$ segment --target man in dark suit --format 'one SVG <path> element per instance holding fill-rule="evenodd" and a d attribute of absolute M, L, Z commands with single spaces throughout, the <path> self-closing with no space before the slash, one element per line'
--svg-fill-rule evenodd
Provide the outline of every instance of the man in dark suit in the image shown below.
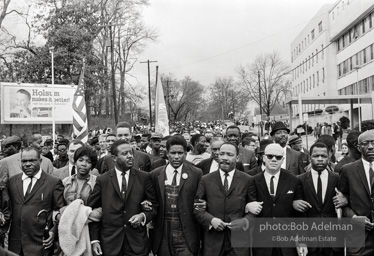
<path fill-rule="evenodd" d="M 263 159 L 264 151 L 267 145 L 274 143 L 273 140 L 268 139 L 264 139 L 260 141 L 260 145 L 257 149 L 256 147 L 256 152 L 257 162 L 258 166 L 249 170 L 248 172 L 245 172 L 251 176 L 253 176 L 259 173 L 262 173 L 265 169 L 264 162 L 263 164 Z"/>
<path fill-rule="evenodd" d="M 242 162 L 242 163 L 244 167 L 244 171 L 248 171 L 251 169 L 255 168 L 257 165 L 257 161 L 254 152 L 251 151 L 245 148 L 240 145 L 241 139 L 241 135 L 240 128 L 237 126 L 232 125 L 234 126 L 231 126 L 227 127 L 226 132 L 226 141 L 230 142 L 234 144 L 239 147 L 239 157 L 238 161 Z"/>
<path fill-rule="evenodd" d="M 150 172 L 151 168 L 151 161 L 149 157 L 146 153 L 133 149 L 133 167 L 139 170 L 145 171 L 146 172 Z M 131 125 L 129 123 L 125 122 L 121 122 L 117 124 L 116 128 L 116 132 L 117 140 L 125 140 L 129 142 L 129 144 L 132 137 L 131 129 Z M 102 161 L 99 161 L 96 168 L 99 172 L 101 174 L 113 169 L 115 165 L 115 164 L 111 155 L 107 155 L 102 158 Z"/>
<path fill-rule="evenodd" d="M 339 175 L 326 169 L 329 161 L 328 152 L 328 147 L 322 143 L 318 142 L 310 147 L 311 171 L 305 173 L 298 176 L 303 184 L 303 198 L 306 208 L 300 207 L 299 211 L 304 212 L 304 217 L 317 218 L 338 218 L 336 209 L 345 206 L 347 203 L 346 198 L 337 190 Z M 332 248 L 328 245 L 322 243 L 320 248 L 312 247 L 308 248 L 308 255 L 315 256 L 325 255 L 326 256 L 334 256 L 343 255 L 343 252 L 341 248 Z"/>
<path fill-rule="evenodd" d="M 247 205 L 246 210 L 254 213 L 260 218 L 290 218 L 296 216 L 296 212 L 294 208 L 297 201 L 302 199 L 302 185 L 299 179 L 285 170 L 280 168 L 284 159 L 284 149 L 278 144 L 274 143 L 268 145 L 265 149 L 264 159 L 265 167 L 265 171 L 254 176 L 254 180 L 255 190 L 251 196 L 254 197 L 257 204 L 257 210 L 250 210 Z M 271 247 L 271 241 L 269 242 L 269 246 L 266 248 L 257 248 L 255 244 L 262 244 L 262 241 L 269 240 L 268 237 L 264 237 L 256 228 L 253 235 L 253 242 L 254 246 L 253 251 L 253 256 L 297 256 L 298 254 L 296 248 L 283 248 Z M 306 251 L 306 248 L 297 248 L 302 250 Z M 253 202 L 251 204 L 253 207 Z"/>
<path fill-rule="evenodd" d="M 297 135 L 291 135 L 288 140 L 288 145 L 294 150 L 301 153 L 303 166 L 303 169 L 305 169 L 305 167 L 309 165 L 310 161 L 309 151 L 307 149 L 303 148 L 302 139 Z"/>
<path fill-rule="evenodd" d="M 219 168 L 219 164 L 218 160 L 219 156 L 219 152 L 220 146 L 224 143 L 224 139 L 221 137 L 216 137 L 212 139 L 211 144 L 211 149 L 212 153 L 210 158 L 202 160 L 201 162 L 196 165 L 198 168 L 202 170 L 203 174 L 204 175 L 218 170 Z M 237 161 L 236 165 L 236 169 L 240 171 L 244 171 L 244 168 L 242 163 Z"/>
<path fill-rule="evenodd" d="M 120 140 L 113 143 L 111 150 L 115 163 L 115 167 L 104 174 L 97 177 L 95 186 L 88 200 L 87 205 L 93 208 L 102 207 L 102 217 L 101 222 L 93 222 L 89 224 L 90 235 L 93 251 L 95 255 L 115 256 L 120 255 L 148 255 L 149 251 L 149 241 L 145 224 L 150 222 L 156 214 L 156 210 L 157 204 L 155 198 L 155 193 L 151 179 L 150 174 L 133 168 L 133 164 L 134 160 L 132 146 L 125 140 Z M 141 203 L 145 200 L 151 201 L 152 205 L 151 210 L 143 212 Z"/>
<path fill-rule="evenodd" d="M 272 130 L 270 134 L 273 138 L 274 142 L 278 144 L 282 147 L 284 151 L 284 155 L 285 159 L 283 161 L 281 168 L 289 172 L 294 175 L 298 175 L 304 173 L 305 171 L 303 167 L 303 162 L 301 153 L 294 150 L 288 147 L 286 147 L 288 141 L 288 137 L 290 130 L 285 126 L 283 122 L 279 121 L 275 122 Z"/>
<path fill-rule="evenodd" d="M 243 232 L 249 228 L 249 214 L 244 214 L 245 204 L 256 199 L 249 196 L 254 193 L 254 187 L 250 176 L 235 169 L 236 163 L 238 160 L 239 150 L 237 145 L 227 142 L 220 146 L 219 165 L 219 171 L 214 172 L 203 176 L 200 182 L 196 197 L 207 202 L 207 209 L 195 210 L 195 216 L 204 229 L 204 237 L 203 246 L 205 255 L 213 256 L 230 255 L 234 255 L 243 256 L 250 255 L 250 247 L 244 247 L 238 248 L 233 246 L 232 231 L 239 232 L 241 229 Z"/>
<path fill-rule="evenodd" d="M 52 175 L 57 177 L 61 179 L 62 180 L 72 175 L 76 174 L 76 172 L 74 160 L 74 154 L 76 150 L 84 145 L 84 143 L 82 141 L 78 140 L 71 140 L 68 145 L 68 149 L 67 153 L 69 161 L 68 164 L 61 168 L 57 169 L 54 170 L 52 174 Z"/>
<path fill-rule="evenodd" d="M 202 175 L 201 170 L 192 165 L 191 163 L 184 161 L 187 153 L 187 143 L 182 136 L 173 136 L 168 139 L 166 146 L 169 164 L 158 168 L 151 172 L 152 181 L 156 191 L 156 196 L 159 203 L 159 212 L 156 219 L 153 222 L 154 228 L 150 230 L 150 235 L 152 243 L 152 250 L 155 255 L 164 256 L 174 255 L 177 256 L 197 255 L 200 245 L 199 226 L 193 215 L 195 195 Z"/>
<path fill-rule="evenodd" d="M 348 200 L 348 205 L 343 208 L 343 216 L 351 218 L 354 223 L 357 218 L 363 218 L 365 221 L 365 241 L 362 241 L 362 247 L 347 247 L 347 255 L 374 255 L 374 213 L 373 215 L 374 209 L 372 198 L 374 198 L 374 174 L 373 170 L 374 158 L 374 130 L 370 130 L 361 134 L 358 139 L 358 148 L 361 153 L 361 159 L 346 165 L 342 167 L 339 179 L 339 190 L 345 195 Z M 354 237 L 350 237 L 348 233 L 347 241 L 348 245 Z"/>
<path fill-rule="evenodd" d="M 61 180 L 48 174 L 42 170 L 40 165 L 41 159 L 39 151 L 33 147 L 29 147 L 24 150 L 21 155 L 21 160 L 23 173 L 18 174 L 10 178 L 8 184 L 12 213 L 12 220 L 9 235 L 9 250 L 21 255 L 31 255 L 40 256 L 45 255 L 45 251 L 51 247 L 57 231 L 57 225 L 53 226 L 52 215 L 52 211 L 57 211 L 64 206 L 63 192 L 64 188 Z M 44 239 L 43 235 L 47 225 L 49 232 L 49 237 Z"/>

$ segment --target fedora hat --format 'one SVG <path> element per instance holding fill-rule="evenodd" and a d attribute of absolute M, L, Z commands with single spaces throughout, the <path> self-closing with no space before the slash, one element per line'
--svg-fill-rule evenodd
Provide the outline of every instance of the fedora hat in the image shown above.
<path fill-rule="evenodd" d="M 288 134 L 289 132 L 290 134 L 290 130 L 286 127 L 284 123 L 280 121 L 276 122 L 275 122 L 272 128 L 272 130 L 270 134 L 272 137 L 276 131 L 281 130 L 286 130 Z"/>

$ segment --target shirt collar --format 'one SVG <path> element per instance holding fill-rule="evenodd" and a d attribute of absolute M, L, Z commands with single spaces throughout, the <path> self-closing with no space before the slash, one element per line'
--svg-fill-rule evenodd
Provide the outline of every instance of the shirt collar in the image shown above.
<path fill-rule="evenodd" d="M 116 170 L 117 175 L 122 175 L 122 171 L 121 171 L 115 167 L 115 172 Z M 129 174 L 130 170 L 130 169 L 126 171 L 125 173 L 126 174 L 124 175 Z"/>
<path fill-rule="evenodd" d="M 40 179 L 42 171 L 41 169 L 32 177 L 34 178 L 38 179 L 36 180 Z M 29 176 L 27 176 L 24 172 L 22 175 L 22 180 L 26 180 L 25 179 L 29 178 Z"/>
<path fill-rule="evenodd" d="M 181 174 L 183 166 L 183 163 L 176 169 L 173 169 L 175 168 L 171 166 L 170 163 L 167 165 L 167 170 L 165 171 L 171 172 L 169 173 L 173 174 L 175 170 L 177 170 L 178 174 Z"/>
<path fill-rule="evenodd" d="M 234 168 L 233 170 L 228 172 L 230 178 L 231 177 L 232 178 L 234 174 L 235 170 Z M 225 172 L 220 169 L 219 168 L 220 176 L 223 177 L 225 176 Z"/>
<path fill-rule="evenodd" d="M 370 162 L 367 161 L 362 158 L 361 157 L 364 166 L 368 166 L 366 167 L 370 168 Z M 374 162 L 372 162 L 372 165 L 374 169 Z"/>
<path fill-rule="evenodd" d="M 271 179 L 272 176 L 275 176 L 276 179 L 279 180 L 280 172 L 280 170 L 275 174 L 274 175 L 267 172 L 266 173 L 266 169 L 264 172 L 265 178 L 267 178 Z"/>
<path fill-rule="evenodd" d="M 312 170 L 311 168 L 312 174 L 317 175 L 318 175 L 318 171 L 317 171 L 312 168 Z M 321 175 L 325 175 L 323 174 L 327 173 L 327 171 L 325 168 L 321 173 Z"/>

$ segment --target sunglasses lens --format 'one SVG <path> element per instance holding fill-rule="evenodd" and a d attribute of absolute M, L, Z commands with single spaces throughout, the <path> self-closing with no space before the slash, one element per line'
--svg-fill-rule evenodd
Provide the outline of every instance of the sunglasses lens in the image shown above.
<path fill-rule="evenodd" d="M 277 158 L 275 159 L 279 161 L 284 157 L 282 156 L 275 156 Z"/>
<path fill-rule="evenodd" d="M 276 160 L 280 161 L 283 157 L 284 156 L 274 155 L 269 154 L 265 156 L 270 160 L 272 160 L 275 156 Z"/>

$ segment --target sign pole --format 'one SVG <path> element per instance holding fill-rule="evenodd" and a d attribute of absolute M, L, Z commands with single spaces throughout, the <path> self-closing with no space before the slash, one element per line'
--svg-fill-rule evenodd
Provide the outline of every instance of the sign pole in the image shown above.
<path fill-rule="evenodd" d="M 54 47 L 50 47 L 51 58 L 51 62 L 52 68 L 51 66 L 52 72 L 52 140 L 55 141 L 55 106 L 54 95 L 55 91 L 54 82 Z"/>

